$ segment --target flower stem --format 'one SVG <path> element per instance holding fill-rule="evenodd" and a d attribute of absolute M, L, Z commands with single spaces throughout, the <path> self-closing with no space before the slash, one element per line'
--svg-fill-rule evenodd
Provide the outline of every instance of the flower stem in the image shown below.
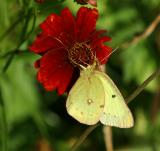
<path fill-rule="evenodd" d="M 146 38 L 151 35 L 156 28 L 156 26 L 157 28 L 160 22 L 160 15 L 159 13 L 156 17 L 147 28 L 143 33 L 139 35 L 134 37 L 130 42 L 125 43 L 121 45 L 122 48 L 126 48 L 132 45 L 136 45 L 138 43 L 142 40 Z"/>
<path fill-rule="evenodd" d="M 87 137 L 94 129 L 100 125 L 101 124 L 94 124 L 96 125 L 88 126 L 87 128 L 82 134 L 78 140 L 78 142 L 77 140 L 73 146 L 72 145 L 71 151 L 75 151 L 83 142 Z"/>
<path fill-rule="evenodd" d="M 113 141 L 112 136 L 112 127 L 110 126 L 105 126 L 103 127 L 104 139 L 106 147 L 106 150 L 109 151 L 113 151 L 114 150 L 113 147 L 113 143 L 112 139 Z"/>
<path fill-rule="evenodd" d="M 15 49 L 8 53 L 9 56 L 3 68 L 2 72 L 6 72 L 12 61 L 15 55 L 15 54 L 19 53 L 19 49 L 23 43 L 27 40 L 32 33 L 35 27 L 36 19 L 35 9 L 34 11 L 32 7 L 30 10 L 29 8 L 28 15 L 25 17 L 27 17 L 26 20 L 26 21 L 22 30 L 23 35 L 22 33 L 21 38 L 22 39 L 19 43 Z M 28 28 L 26 28 L 29 24 L 29 22 L 31 19 L 33 15 L 33 23 L 31 29 L 27 35 L 26 34 L 27 30 L 26 29 Z"/>
<path fill-rule="evenodd" d="M 3 133 L 2 136 L 2 144 L 3 142 L 2 147 L 2 151 L 7 151 L 8 149 L 7 150 L 8 146 L 8 142 L 7 144 L 8 140 L 7 142 L 8 138 L 8 134 L 7 125 L 6 116 L 5 107 L 3 106 L 1 107 L 2 111 L 2 126 L 3 124 L 2 133 Z"/>
<path fill-rule="evenodd" d="M 23 14 L 21 15 L 20 16 L 7 30 L 0 36 L 0 41 L 2 41 L 14 28 L 24 19 L 25 15 Z"/>
<path fill-rule="evenodd" d="M 154 79 L 160 75 L 160 69 L 157 70 L 153 73 L 139 86 L 130 96 L 125 99 L 127 103 L 127 104 L 131 102 L 135 97 L 139 95 L 150 82 Z"/>
<path fill-rule="evenodd" d="M 131 102 L 134 98 L 140 94 L 149 83 L 160 75 L 160 68 L 157 70 L 148 77 L 135 91 L 128 97 L 126 99 L 127 104 Z M 82 134 L 72 147 L 71 150 L 72 151 L 76 151 L 78 148 L 83 142 L 87 137 L 94 129 L 100 125 L 101 124 L 94 124 L 96 125 L 89 126 Z"/>
<path fill-rule="evenodd" d="M 8 142 L 7 144 L 8 136 L 7 123 L 6 116 L 6 112 L 4 103 L 3 99 L 1 95 L 1 88 L 0 91 L 0 102 L 1 112 L 1 116 L 2 122 L 1 120 L 2 126 L 2 131 L 1 129 L 2 136 L 1 134 L 2 140 L 2 148 L 1 146 L 2 151 L 7 151 L 8 149 Z"/>

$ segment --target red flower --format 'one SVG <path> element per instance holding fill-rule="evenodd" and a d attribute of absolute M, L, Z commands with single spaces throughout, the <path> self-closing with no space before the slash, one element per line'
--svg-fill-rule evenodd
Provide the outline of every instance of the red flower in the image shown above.
<path fill-rule="evenodd" d="M 96 56 L 100 63 L 103 64 L 107 61 L 108 56 L 111 51 L 110 47 L 104 45 L 103 43 L 110 40 L 110 38 L 106 36 L 101 35 L 106 31 L 102 30 L 95 30 L 96 25 L 96 21 L 98 17 L 98 11 L 95 9 L 90 9 L 85 7 L 81 7 L 78 12 L 76 17 L 73 16 L 68 8 L 63 9 L 60 15 L 53 14 L 49 15 L 45 21 L 40 25 L 42 32 L 38 35 L 36 39 L 30 47 L 30 50 L 38 54 L 42 55 L 41 59 L 35 62 L 35 67 L 39 69 L 37 79 L 42 83 L 46 90 L 50 91 L 57 88 L 59 95 L 63 94 L 73 82 L 73 79 L 75 79 L 75 72 L 78 68 L 80 64 L 86 66 L 93 63 L 95 56 Z"/>

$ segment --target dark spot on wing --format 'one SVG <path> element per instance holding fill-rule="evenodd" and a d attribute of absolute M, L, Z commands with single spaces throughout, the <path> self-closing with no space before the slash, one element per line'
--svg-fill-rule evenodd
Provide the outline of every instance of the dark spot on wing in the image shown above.
<path fill-rule="evenodd" d="M 98 107 L 103 108 L 104 108 L 104 105 L 101 105 Z"/>
<path fill-rule="evenodd" d="M 115 98 L 117 96 L 113 94 L 112 97 L 113 98 Z"/>
<path fill-rule="evenodd" d="M 81 112 L 81 115 L 83 115 L 83 112 Z"/>

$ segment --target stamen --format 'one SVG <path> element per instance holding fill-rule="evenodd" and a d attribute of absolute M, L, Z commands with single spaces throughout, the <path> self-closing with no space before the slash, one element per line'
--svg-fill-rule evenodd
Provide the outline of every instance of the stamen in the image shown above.
<path fill-rule="evenodd" d="M 76 65 L 80 66 L 80 65 L 84 66 L 88 66 L 88 65 L 93 63 L 94 62 L 94 58 L 95 56 L 93 51 L 90 47 L 89 45 L 84 42 L 82 43 L 75 43 L 72 48 L 71 47 L 68 51 L 68 57 L 70 62 L 75 66 L 78 66 Z"/>

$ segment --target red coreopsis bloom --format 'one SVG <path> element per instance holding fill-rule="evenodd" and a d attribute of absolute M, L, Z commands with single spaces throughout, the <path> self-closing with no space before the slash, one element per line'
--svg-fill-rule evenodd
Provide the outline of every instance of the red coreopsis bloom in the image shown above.
<path fill-rule="evenodd" d="M 35 53 L 39 54 L 43 57 L 36 61 L 35 66 L 37 68 L 39 68 L 37 77 L 41 84 L 42 83 L 46 90 L 51 91 L 57 88 L 59 96 L 60 95 L 67 91 L 69 86 L 73 83 L 73 79 L 75 80 L 76 75 L 75 74 L 80 65 L 86 66 L 89 64 L 93 64 L 95 57 L 99 60 L 100 64 L 106 63 L 108 57 L 111 51 L 110 47 L 104 45 L 103 43 L 109 41 L 111 38 L 101 35 L 106 31 L 102 30 L 96 30 L 96 23 L 98 16 L 98 11 L 95 9 L 90 9 L 85 7 L 81 7 L 78 12 L 76 16 L 77 17 L 73 16 L 68 8 L 63 9 L 60 15 L 53 14 L 49 15 L 45 21 L 39 25 L 42 31 L 37 37 L 33 43 L 30 47 L 30 50 Z"/>

